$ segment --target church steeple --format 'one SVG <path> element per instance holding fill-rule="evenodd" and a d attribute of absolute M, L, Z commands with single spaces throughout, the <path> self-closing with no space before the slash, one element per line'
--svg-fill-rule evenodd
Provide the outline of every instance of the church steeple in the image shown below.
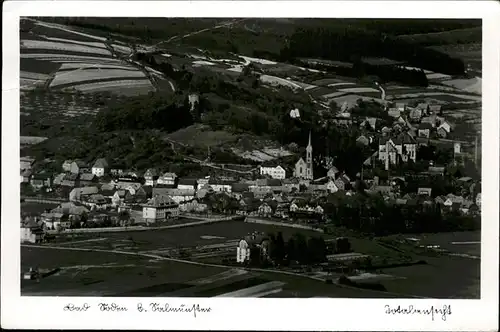
<path fill-rule="evenodd" d="M 308 145 L 306 149 L 306 178 L 309 179 L 313 179 L 313 166 L 312 149 L 311 134 L 311 130 L 309 133 L 309 138 Z"/>

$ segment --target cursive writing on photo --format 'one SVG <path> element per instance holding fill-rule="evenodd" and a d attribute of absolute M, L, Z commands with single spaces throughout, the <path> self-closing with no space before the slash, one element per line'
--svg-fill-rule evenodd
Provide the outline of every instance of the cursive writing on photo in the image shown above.
<path fill-rule="evenodd" d="M 98 306 L 100 310 L 101 311 L 120 312 L 125 312 L 129 310 L 126 307 L 118 305 L 115 303 L 99 303 Z"/>
<path fill-rule="evenodd" d="M 422 308 L 418 308 L 410 304 L 408 307 L 396 306 L 398 307 L 392 307 L 389 305 L 385 305 L 384 310 L 386 314 L 391 315 L 396 315 L 400 314 L 405 315 L 418 315 L 431 316 L 431 318 L 434 322 L 435 316 L 439 315 L 443 321 L 446 321 L 448 316 L 452 314 L 451 305 L 444 305 L 441 307 L 437 307 L 433 306 Z"/>
<path fill-rule="evenodd" d="M 76 305 L 72 303 L 69 303 L 65 305 L 63 309 L 64 311 L 79 312 L 85 312 L 92 307 L 89 305 L 90 304 L 84 303 L 80 305 Z"/>
<path fill-rule="evenodd" d="M 182 304 L 178 306 L 174 306 L 167 303 L 148 303 L 150 304 L 144 307 L 142 303 L 138 303 L 137 308 L 138 312 L 145 312 L 168 313 L 192 313 L 195 318 L 197 317 L 197 313 L 211 313 L 211 307 L 205 307 L 207 308 L 202 307 L 198 304 L 188 305 Z"/>

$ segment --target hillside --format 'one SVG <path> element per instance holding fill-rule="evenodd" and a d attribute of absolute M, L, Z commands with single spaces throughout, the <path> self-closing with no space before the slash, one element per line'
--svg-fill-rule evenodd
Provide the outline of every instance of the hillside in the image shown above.
<path fill-rule="evenodd" d="M 167 161 L 180 160 L 186 150 L 200 158 L 206 158 L 208 148 L 224 152 L 214 155 L 229 161 L 227 153 L 233 153 L 234 161 L 252 163 L 284 158 L 291 153 L 299 153 L 307 143 L 308 134 L 312 130 L 318 157 L 334 154 L 340 167 L 356 172 L 367 152 L 355 145 L 358 129 L 328 128 L 323 126 L 341 105 L 354 112 L 382 118 L 380 102 L 381 92 L 375 82 L 383 83 L 387 100 L 396 101 L 472 105 L 481 101 L 480 81 L 409 65 L 405 60 L 393 61 L 388 54 L 377 54 L 356 59 L 333 60 L 317 59 L 324 56 L 287 59 L 282 57 L 285 45 L 300 45 L 300 33 L 332 23 L 334 28 L 344 28 L 353 22 L 348 20 L 248 19 L 244 20 L 164 19 L 134 20 L 118 18 L 108 22 L 97 18 L 71 19 L 57 18 L 50 22 L 38 19 L 23 20 L 21 35 L 21 135 L 48 138 L 41 143 L 30 146 L 23 154 L 43 155 L 42 151 L 57 160 L 85 156 L 91 159 L 107 153 L 115 162 L 140 168 Z M 400 36 L 399 22 L 375 22 L 358 20 L 356 27 L 360 41 L 373 35 L 373 31 L 394 31 L 394 40 L 411 36 Z M 421 22 L 410 28 L 410 32 L 428 31 L 431 36 L 443 36 L 446 25 L 450 29 L 462 28 L 458 22 L 445 23 L 431 29 Z M 430 54 L 422 46 L 419 53 L 445 61 L 450 53 L 434 50 Z M 338 45 L 349 51 L 349 39 L 338 38 L 330 46 Z M 318 41 L 332 33 L 341 36 L 330 30 L 313 30 L 319 33 Z M 319 46 L 316 50 L 313 39 L 308 50 L 312 52 L 330 51 Z M 132 133 L 144 133 L 140 144 Z M 74 143 L 75 149 L 66 148 L 65 141 Z M 360 100 L 367 102 L 368 108 L 360 107 Z M 147 161 L 136 166 L 139 156 Z M 291 110 L 297 110 L 300 116 L 292 117 Z M 426 84 L 415 82 L 415 75 Z M 197 102 L 190 102 L 193 95 Z"/>

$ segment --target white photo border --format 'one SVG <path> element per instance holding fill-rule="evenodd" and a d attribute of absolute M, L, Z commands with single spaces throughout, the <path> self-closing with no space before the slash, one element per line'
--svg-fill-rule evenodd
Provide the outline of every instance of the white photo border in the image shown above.
<path fill-rule="evenodd" d="M 1 323 L 4 328 L 41 329 L 120 329 L 223 330 L 302 330 L 325 331 L 338 330 L 375 331 L 434 331 L 438 330 L 493 331 L 498 329 L 498 216 L 499 154 L 499 93 L 500 5 L 493 1 L 246 1 L 6 1 L 3 6 L 2 143 L 1 270 Z M 164 298 L 105 298 L 108 303 L 112 301 L 129 308 L 129 312 L 102 312 L 92 309 L 85 312 L 67 312 L 62 309 L 69 302 L 77 304 L 87 303 L 95 309 L 103 298 L 20 297 L 20 258 L 19 233 L 20 197 L 18 177 L 19 143 L 19 88 L 20 84 L 19 17 L 38 16 L 163 17 L 293 17 L 410 18 L 483 18 L 483 87 L 482 148 L 482 197 L 481 300 L 401 299 L 319 299 Z M 198 304 L 202 307 L 211 307 L 211 313 L 199 313 L 196 318 L 192 313 L 175 314 L 169 313 L 140 313 L 135 309 L 138 302 L 167 302 L 174 306 Z M 433 321 L 429 316 L 409 315 L 386 315 L 383 307 L 388 304 L 394 307 L 412 305 L 417 308 L 452 306 L 452 314 L 444 321 L 437 314 Z"/>

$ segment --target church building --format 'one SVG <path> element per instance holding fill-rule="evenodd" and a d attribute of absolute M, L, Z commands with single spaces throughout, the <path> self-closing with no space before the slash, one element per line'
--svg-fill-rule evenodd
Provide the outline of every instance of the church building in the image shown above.
<path fill-rule="evenodd" d="M 313 166 L 311 136 L 311 131 L 309 134 L 309 140 L 308 145 L 306 149 L 306 158 L 305 162 L 301 157 L 295 165 L 294 175 L 296 178 L 300 178 L 309 180 L 313 180 Z"/>

